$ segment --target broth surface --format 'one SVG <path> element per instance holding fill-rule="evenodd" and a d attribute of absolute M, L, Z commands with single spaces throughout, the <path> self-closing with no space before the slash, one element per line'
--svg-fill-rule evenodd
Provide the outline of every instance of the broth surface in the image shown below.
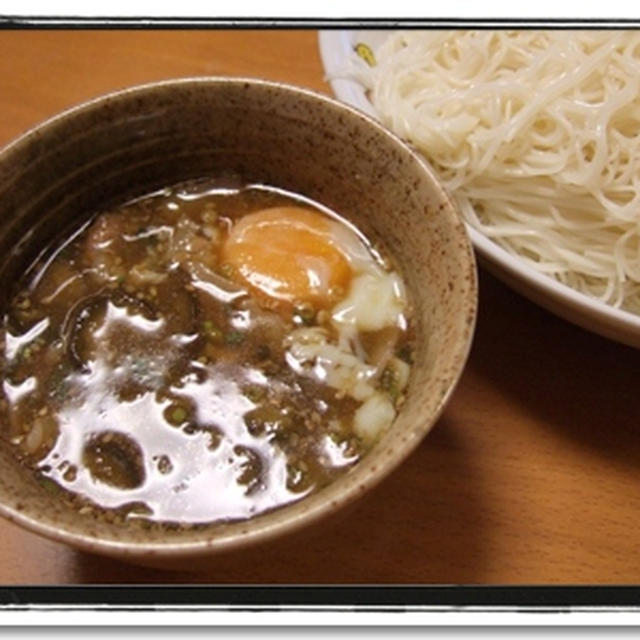
<path fill-rule="evenodd" d="M 176 185 L 96 216 L 42 256 L 27 273 L 2 320 L 2 436 L 46 488 L 77 505 L 80 510 L 116 520 L 136 518 L 150 521 L 193 523 L 243 519 L 294 501 L 324 486 L 355 465 L 393 421 L 407 383 L 411 353 L 410 309 L 402 283 L 382 252 L 336 214 L 298 196 L 261 185 L 230 186 L 205 179 Z"/>

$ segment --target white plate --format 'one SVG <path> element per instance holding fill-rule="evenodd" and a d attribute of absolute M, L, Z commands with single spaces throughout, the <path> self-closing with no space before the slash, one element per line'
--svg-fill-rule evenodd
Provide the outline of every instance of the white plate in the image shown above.
<path fill-rule="evenodd" d="M 480 260 L 484 267 L 512 288 L 536 303 L 568 321 L 603 336 L 640 349 L 640 316 L 614 308 L 577 291 L 534 269 L 510 254 L 474 228 L 467 224 L 467 229 Z M 327 78 L 337 98 L 377 118 L 374 108 L 368 99 L 362 86 L 357 82 L 334 77 L 346 68 L 348 59 L 353 55 L 353 47 L 358 41 L 374 45 L 389 32 L 373 31 L 350 31 L 332 30 L 319 32 L 319 50 Z"/>

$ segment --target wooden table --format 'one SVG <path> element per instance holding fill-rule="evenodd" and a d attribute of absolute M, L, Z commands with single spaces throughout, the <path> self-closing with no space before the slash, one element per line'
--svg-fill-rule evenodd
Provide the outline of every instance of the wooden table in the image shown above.
<path fill-rule="evenodd" d="M 512 584 L 535 583 L 640 583 L 640 353 L 575 328 L 523 299 L 481 269 L 479 314 L 475 340 L 465 372 L 442 418 L 412 456 L 366 499 L 328 528 L 268 549 L 255 549 L 240 557 L 221 558 L 216 571 L 200 575 L 187 566 L 181 574 L 144 569 L 81 553 L 37 537 L 5 522 L 0 522 L 0 584 L 124 583 L 422 583 Z M 0 144 L 4 144 L 34 124 L 80 101 L 129 85 L 173 77 L 216 74 L 253 76 L 285 81 L 329 93 L 319 57 L 315 30 L 208 31 L 0 31 Z"/>

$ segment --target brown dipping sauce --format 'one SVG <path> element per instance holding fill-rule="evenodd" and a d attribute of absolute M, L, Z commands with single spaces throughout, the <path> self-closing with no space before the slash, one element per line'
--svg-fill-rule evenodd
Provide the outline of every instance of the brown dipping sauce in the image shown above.
<path fill-rule="evenodd" d="M 364 402 L 361 394 L 339 386 L 316 361 L 296 366 L 288 349 L 292 335 L 322 335 L 330 345 L 347 344 L 331 319 L 331 307 L 349 288 L 333 284 L 325 300 L 271 299 L 255 287 L 237 265 L 224 262 L 226 243 L 239 221 L 253 212 L 278 208 L 302 208 L 337 224 L 350 226 L 333 213 L 295 195 L 263 186 L 225 187 L 203 180 L 176 185 L 96 216 L 44 255 L 26 274 L 2 321 L 2 435 L 44 486 L 84 511 L 110 515 L 110 519 L 140 518 L 158 522 L 200 523 L 247 518 L 297 500 L 347 472 L 376 441 L 353 428 L 354 416 Z M 361 359 L 369 396 L 371 389 L 391 407 L 400 405 L 412 343 L 408 310 L 398 326 L 350 333 L 349 349 Z M 372 261 L 387 274 L 390 270 L 380 252 L 359 236 Z M 329 255 L 320 242 L 317 254 Z"/>

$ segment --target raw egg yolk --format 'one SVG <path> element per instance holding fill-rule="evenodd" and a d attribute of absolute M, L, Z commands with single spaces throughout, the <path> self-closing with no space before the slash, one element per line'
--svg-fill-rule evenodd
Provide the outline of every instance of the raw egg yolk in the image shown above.
<path fill-rule="evenodd" d="M 260 297 L 267 297 L 275 307 L 286 308 L 295 303 L 310 303 L 318 308 L 326 308 L 344 294 L 351 278 L 351 271 L 347 258 L 336 246 L 331 223 L 324 215 L 301 207 L 284 206 L 265 209 L 246 215 L 236 223 L 222 247 L 221 260 L 231 266 L 234 274 L 245 283 Z"/>

